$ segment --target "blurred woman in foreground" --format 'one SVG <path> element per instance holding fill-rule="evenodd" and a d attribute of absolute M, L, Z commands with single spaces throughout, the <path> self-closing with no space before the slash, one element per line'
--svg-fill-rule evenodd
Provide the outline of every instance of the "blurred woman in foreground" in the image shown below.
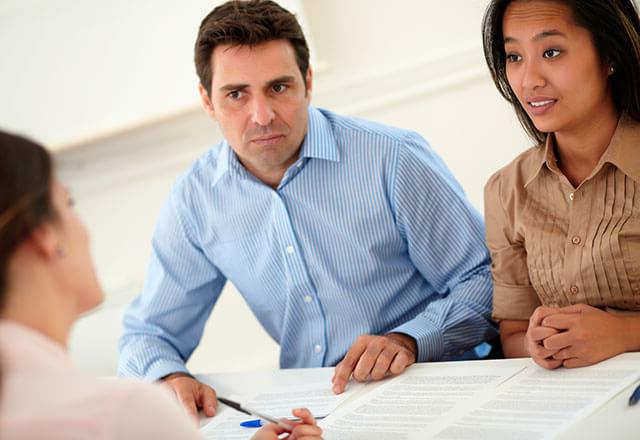
<path fill-rule="evenodd" d="M 68 191 L 56 178 L 50 155 L 39 145 L 21 137 L 0 132 L 0 431 L 2 439 L 201 439 L 196 427 L 166 390 L 159 386 L 113 379 L 98 379 L 84 374 L 73 368 L 66 347 L 71 327 L 79 315 L 96 307 L 102 300 L 102 293 L 91 260 L 87 231 L 73 209 L 73 201 Z M 319 439 L 321 431 L 307 410 L 295 410 L 294 415 L 302 419 L 289 438 Z M 255 434 L 254 440 L 275 440 L 283 431 L 275 425 L 267 425 Z"/>

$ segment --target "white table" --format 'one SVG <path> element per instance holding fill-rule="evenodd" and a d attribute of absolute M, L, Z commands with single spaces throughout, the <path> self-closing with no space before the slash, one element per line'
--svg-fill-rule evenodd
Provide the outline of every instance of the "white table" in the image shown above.
<path fill-rule="evenodd" d="M 558 438 L 562 439 L 599 440 L 640 439 L 640 404 L 634 407 L 629 407 L 627 403 L 629 397 L 633 390 L 640 382 L 640 353 L 624 354 L 638 361 L 638 380 L 586 419 L 573 426 Z M 206 375 L 196 375 L 199 379 L 213 386 L 220 395 L 227 396 L 235 394 L 248 394 L 271 391 L 284 386 L 300 385 L 321 380 L 326 380 L 329 387 L 333 372 L 333 368 L 313 368 L 309 369 L 290 369 L 284 370 L 240 372 Z M 532 360 L 522 359 L 487 360 L 481 361 L 466 361 L 461 363 L 479 363 L 519 366 L 528 365 Z M 232 411 L 220 404 L 218 411 Z"/>

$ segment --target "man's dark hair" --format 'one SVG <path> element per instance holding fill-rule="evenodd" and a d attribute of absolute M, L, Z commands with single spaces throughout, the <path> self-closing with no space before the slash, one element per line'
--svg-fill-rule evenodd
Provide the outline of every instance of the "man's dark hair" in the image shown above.
<path fill-rule="evenodd" d="M 217 7 L 204 18 L 200 26 L 195 46 L 195 63 L 200 82 L 210 96 L 211 95 L 212 65 L 211 59 L 213 51 L 218 45 L 227 44 L 235 46 L 254 46 L 274 40 L 288 40 L 292 45 L 295 53 L 296 61 L 304 81 L 309 67 L 309 49 L 301 28 L 295 16 L 287 10 L 271 0 L 231 0 Z"/>

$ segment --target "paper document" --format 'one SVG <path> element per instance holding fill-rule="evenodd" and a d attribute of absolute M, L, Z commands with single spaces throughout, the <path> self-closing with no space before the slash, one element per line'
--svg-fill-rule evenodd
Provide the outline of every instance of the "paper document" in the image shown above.
<path fill-rule="evenodd" d="M 462 415 L 470 402 L 480 399 L 483 395 L 523 370 L 523 367 L 494 367 L 454 364 L 445 368 L 436 363 L 412 366 L 400 376 L 390 380 L 375 389 L 348 403 L 319 424 L 323 427 L 325 439 L 355 440 L 376 439 L 425 439 L 425 434 L 433 430 L 443 418 L 454 420 Z"/>
<path fill-rule="evenodd" d="M 613 359 L 587 368 L 547 370 L 533 365 L 507 383 L 489 398 L 477 404 L 475 409 L 440 431 L 435 437 L 439 439 L 483 439 L 510 440 L 516 438 L 526 440 L 554 438 L 567 428 L 605 403 L 637 379 L 639 374 L 637 362 L 621 359 Z"/>
<path fill-rule="evenodd" d="M 623 358 L 610 360 L 588 368 L 545 370 L 532 362 L 524 367 L 507 367 L 492 363 L 456 365 L 423 364 L 413 366 L 402 375 L 389 381 L 345 404 L 321 422 L 327 440 L 404 439 L 448 439 L 535 440 L 555 437 L 569 426 L 602 405 L 638 378 L 638 362 Z"/>
<path fill-rule="evenodd" d="M 252 396 L 234 396 L 233 399 L 239 402 L 244 406 L 278 418 L 292 417 L 291 409 L 303 407 L 307 408 L 317 417 L 325 417 L 333 411 L 342 403 L 365 385 L 352 383 L 344 394 L 336 395 L 332 392 L 330 383 L 326 382 L 319 383 L 297 386 L 281 387 L 273 392 L 256 394 Z M 235 440 L 248 439 L 256 432 L 256 428 L 244 428 L 240 426 L 240 422 L 256 418 L 227 408 L 201 429 L 205 439 L 228 439 Z"/>

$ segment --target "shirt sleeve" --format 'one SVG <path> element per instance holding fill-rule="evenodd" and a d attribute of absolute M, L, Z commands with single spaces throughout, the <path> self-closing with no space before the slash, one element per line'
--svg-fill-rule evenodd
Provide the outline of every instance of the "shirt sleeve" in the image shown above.
<path fill-rule="evenodd" d="M 173 397 L 165 390 L 161 389 L 159 385 L 147 385 L 132 386 L 130 391 L 123 399 L 117 410 L 115 420 L 115 433 L 114 438 L 123 440 L 138 439 L 171 440 L 179 439 L 184 440 L 202 440 L 195 421 L 191 420 Z"/>
<path fill-rule="evenodd" d="M 161 212 L 152 242 L 152 253 L 142 293 L 131 304 L 125 314 L 123 322 L 123 335 L 120 341 L 119 375 L 137 377 L 152 381 L 174 372 L 188 372 L 185 363 L 200 341 L 204 327 L 225 283 L 226 279 L 206 256 L 195 238 L 194 229 L 189 219 L 195 210 L 188 202 L 188 192 L 183 187 L 183 180 L 173 190 Z"/>
<path fill-rule="evenodd" d="M 471 206 L 462 189 L 444 163 L 423 138 L 411 132 L 405 139 L 405 143 L 399 152 L 392 192 L 392 203 L 399 230 L 407 243 L 410 258 L 424 278 L 437 293 L 438 297 L 432 301 L 416 317 L 393 330 L 413 337 L 417 342 L 419 362 L 446 359 L 493 337 L 497 334 L 491 319 L 492 288 L 489 255 L 485 244 L 483 223 L 479 213 Z"/>
<path fill-rule="evenodd" d="M 527 252 L 522 238 L 515 233 L 515 216 L 512 207 L 508 209 L 503 196 L 503 179 L 500 171 L 490 179 L 485 187 L 485 212 L 487 241 L 492 260 L 492 271 L 494 286 L 493 311 L 493 318 L 497 320 L 507 319 L 528 320 L 534 311 L 541 303 L 530 281 L 527 263 Z"/>

